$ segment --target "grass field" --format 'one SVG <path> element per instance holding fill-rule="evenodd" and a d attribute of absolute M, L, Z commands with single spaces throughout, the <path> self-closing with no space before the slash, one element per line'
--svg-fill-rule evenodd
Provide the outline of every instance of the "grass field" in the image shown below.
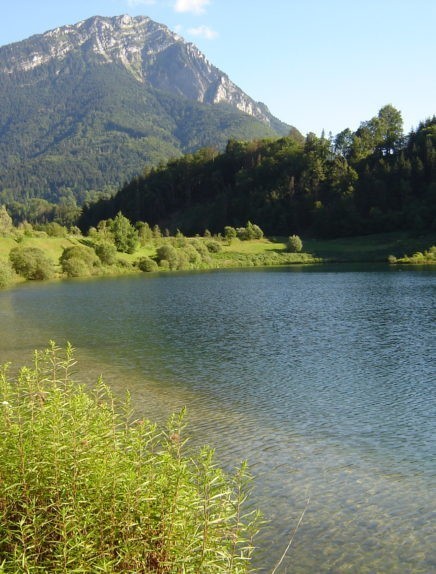
<path fill-rule="evenodd" d="M 13 237 L 4 237 L 0 236 L 0 260 L 8 260 L 10 250 L 15 247 L 19 246 L 32 247 L 36 247 L 44 251 L 53 261 L 57 262 L 65 247 L 78 244 L 78 240 L 73 237 L 67 237 L 63 238 L 43 236 L 37 237 L 28 237 L 24 236 L 18 243 Z"/>
<path fill-rule="evenodd" d="M 325 240 L 303 238 L 303 251 L 299 253 L 288 253 L 286 249 L 286 237 L 276 237 L 245 241 L 234 239 L 229 243 L 224 241 L 220 243 L 221 249 L 218 253 L 209 253 L 208 262 L 198 268 L 229 268 L 324 263 L 333 262 L 338 263 L 357 262 L 386 262 L 412 255 L 418 252 L 424 252 L 436 244 L 436 233 L 415 237 L 411 236 L 406 233 L 390 233 L 385 234 Z M 33 236 L 17 235 L 0 236 L 0 262 L 8 261 L 10 250 L 17 246 L 38 247 L 55 265 L 55 270 L 58 277 L 62 277 L 62 270 L 59 263 L 59 258 L 66 247 L 89 243 L 89 239 L 76 236 L 62 237 L 50 237 L 43 233 L 38 233 Z M 155 257 L 158 244 L 174 241 L 170 238 L 140 246 L 133 254 L 117 253 L 118 265 L 102 267 L 98 272 L 102 275 L 111 275 L 138 272 L 135 262 L 145 257 Z M 409 263 L 433 264 L 432 260 L 412 258 Z M 22 281 L 22 278 L 15 277 L 13 282 Z M 210 239 L 202 239 L 206 245 Z"/>
<path fill-rule="evenodd" d="M 423 251 L 436 244 L 436 233 L 413 237 L 406 233 L 397 233 L 382 234 L 334 239 L 313 239 L 303 238 L 303 252 L 309 254 L 315 258 L 328 262 L 386 262 L 390 254 L 399 257 L 412 254 L 418 251 Z M 255 254 L 276 252 L 283 253 L 286 249 L 286 237 L 273 237 L 268 239 L 248 241 L 233 240 L 231 244 L 223 247 L 223 252 L 231 254 Z"/>
<path fill-rule="evenodd" d="M 401 257 L 406 254 L 412 254 L 417 251 L 422 251 L 427 249 L 432 245 L 436 244 L 436 233 L 428 234 L 418 237 L 413 237 L 405 233 L 389 233 L 373 235 L 326 240 L 307 239 L 303 241 L 304 245 L 304 250 L 326 261 L 345 262 L 386 262 L 389 255 L 393 255 L 397 257 Z"/>

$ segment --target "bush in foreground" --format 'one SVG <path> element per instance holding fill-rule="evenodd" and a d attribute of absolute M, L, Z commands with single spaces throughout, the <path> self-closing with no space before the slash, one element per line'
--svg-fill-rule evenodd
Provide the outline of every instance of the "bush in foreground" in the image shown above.
<path fill-rule="evenodd" d="M 256 530 L 257 514 L 243 511 L 248 479 L 245 464 L 232 476 L 225 475 L 214 463 L 212 450 L 204 448 L 195 458 L 185 454 L 183 415 L 173 416 L 163 430 L 145 420 L 132 421 L 129 402 L 118 404 L 109 390 L 102 382 L 91 392 L 73 382 L 71 376 L 74 362 L 70 346 L 64 354 L 52 343 L 48 350 L 36 353 L 32 367 L 24 367 L 12 381 L 5 366 L 0 372 L 0 526 L 0 555 L 4 572 L 104 572 L 180 574 L 248 572 L 253 547 L 252 538 Z"/>

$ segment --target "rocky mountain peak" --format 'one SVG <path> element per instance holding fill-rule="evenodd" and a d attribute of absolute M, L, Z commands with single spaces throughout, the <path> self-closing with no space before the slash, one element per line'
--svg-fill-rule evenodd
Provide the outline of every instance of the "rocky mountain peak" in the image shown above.
<path fill-rule="evenodd" d="M 73 25 L 63 26 L 30 38 L 24 42 L 16 43 L 0 48 L 0 73 L 12 74 L 40 69 L 48 65 L 54 66 L 56 74 L 60 73 L 64 67 L 68 57 L 79 55 L 85 62 L 102 65 L 115 64 L 123 66 L 138 82 L 147 83 L 154 87 L 176 95 L 207 104 L 225 103 L 260 120 L 268 125 L 274 120 L 265 105 L 256 102 L 236 86 L 227 75 L 212 65 L 194 44 L 185 42 L 183 38 L 168 29 L 165 25 L 157 23 L 145 16 L 132 17 L 127 15 L 113 17 L 104 17 L 96 16 Z"/>

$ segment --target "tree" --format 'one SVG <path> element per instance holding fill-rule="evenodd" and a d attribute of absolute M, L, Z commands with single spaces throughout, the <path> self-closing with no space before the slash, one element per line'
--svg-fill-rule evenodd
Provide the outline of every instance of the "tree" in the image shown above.
<path fill-rule="evenodd" d="M 115 245 L 118 251 L 128 253 L 134 253 L 138 244 L 138 233 L 127 217 L 124 217 L 120 210 L 113 220 L 110 225 L 110 229 L 113 234 Z"/>
<path fill-rule="evenodd" d="M 349 128 L 347 128 L 341 132 L 335 137 L 334 144 L 334 149 L 335 153 L 341 155 L 342 157 L 349 158 L 352 148 L 353 140 L 353 134 Z"/>
<path fill-rule="evenodd" d="M 292 253 L 298 253 L 302 251 L 303 245 L 301 238 L 297 235 L 293 235 L 288 238 L 288 242 L 287 247 L 288 251 Z"/>
<path fill-rule="evenodd" d="M 147 222 L 138 221 L 135 225 L 136 229 L 138 230 L 138 234 L 141 245 L 143 246 L 149 242 L 153 239 L 153 232 Z"/>
<path fill-rule="evenodd" d="M 393 155 L 403 144 L 403 122 L 401 112 L 389 104 L 380 109 L 378 116 L 378 131 L 377 135 L 379 142 L 377 147 L 381 155 Z"/>
<path fill-rule="evenodd" d="M 1 206 L 0 207 L 0 234 L 7 234 L 11 232 L 13 227 L 13 224 L 12 219 L 8 213 L 5 206 L 3 205 Z"/>
<path fill-rule="evenodd" d="M 224 236 L 227 241 L 230 242 L 237 237 L 237 233 L 235 228 L 230 226 L 225 226 L 224 229 Z"/>

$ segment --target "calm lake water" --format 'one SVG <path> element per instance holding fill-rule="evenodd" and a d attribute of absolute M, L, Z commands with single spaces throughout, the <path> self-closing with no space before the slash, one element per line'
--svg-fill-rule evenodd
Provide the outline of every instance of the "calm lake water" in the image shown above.
<path fill-rule="evenodd" d="M 435 500 L 435 432 L 436 428 L 435 361 L 436 270 L 378 268 L 367 269 L 342 266 L 156 275 L 26 285 L 11 291 L 0 292 L 0 361 L 29 362 L 33 348 L 44 348 L 50 338 L 62 345 L 69 339 L 77 349 L 81 380 L 95 381 L 100 372 L 117 392 L 129 388 L 138 413 L 159 421 L 186 404 L 193 444 L 213 444 L 220 462 L 228 469 L 242 459 L 248 459 L 255 478 L 253 501 L 270 521 L 258 542 L 261 548 L 255 561 L 261 572 L 270 572 L 285 548 L 309 496 L 310 504 L 279 573 L 430 573 L 436 571 Z"/>

